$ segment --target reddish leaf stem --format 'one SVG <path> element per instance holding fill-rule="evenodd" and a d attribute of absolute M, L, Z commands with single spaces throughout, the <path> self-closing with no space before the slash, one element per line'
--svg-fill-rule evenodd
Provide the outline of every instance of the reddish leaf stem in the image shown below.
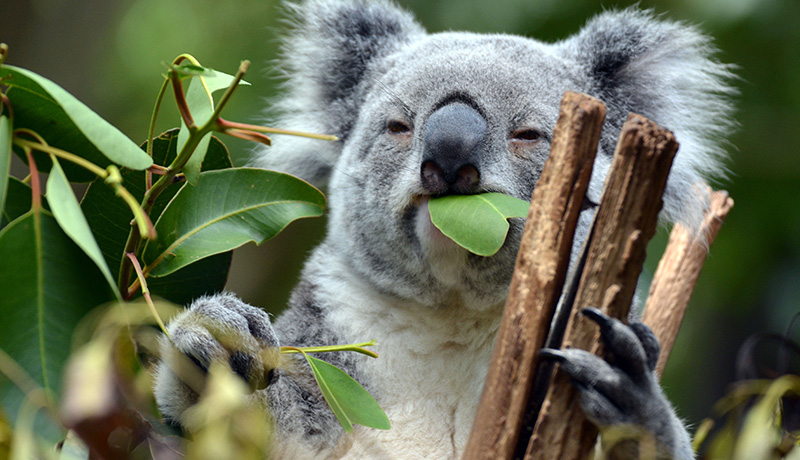
<path fill-rule="evenodd" d="M 24 148 L 28 161 L 30 172 L 32 196 L 32 203 L 31 208 L 34 212 L 38 212 L 41 208 L 41 191 L 40 180 L 37 166 L 32 153 L 32 149 L 28 148 Z"/>

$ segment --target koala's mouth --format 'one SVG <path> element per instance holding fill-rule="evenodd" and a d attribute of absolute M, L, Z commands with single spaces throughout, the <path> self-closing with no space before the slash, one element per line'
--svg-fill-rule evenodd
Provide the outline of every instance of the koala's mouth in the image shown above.
<path fill-rule="evenodd" d="M 451 239 L 443 234 L 432 222 L 428 206 L 431 195 L 416 196 L 413 201 L 417 211 L 414 220 L 414 232 L 421 245 L 424 250 L 434 250 L 449 249 L 453 247 L 458 247 Z"/>

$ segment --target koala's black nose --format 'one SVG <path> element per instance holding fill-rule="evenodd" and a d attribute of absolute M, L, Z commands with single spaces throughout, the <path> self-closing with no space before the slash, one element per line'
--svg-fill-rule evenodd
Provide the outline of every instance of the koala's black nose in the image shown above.
<path fill-rule="evenodd" d="M 473 108 L 461 102 L 455 102 L 444 106 L 434 112 L 427 121 L 424 128 L 423 156 L 420 175 L 423 187 L 431 194 L 457 193 L 464 194 L 476 191 L 480 180 L 479 162 L 481 151 L 485 146 L 488 133 L 487 123 L 483 116 Z"/>

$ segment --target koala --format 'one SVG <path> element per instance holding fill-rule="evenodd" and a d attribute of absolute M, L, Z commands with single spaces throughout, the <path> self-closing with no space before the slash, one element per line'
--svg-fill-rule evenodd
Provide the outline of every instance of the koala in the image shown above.
<path fill-rule="evenodd" d="M 513 35 L 454 32 L 428 34 L 410 14 L 388 0 L 309 0 L 289 6 L 294 20 L 283 47 L 285 86 L 275 105 L 277 127 L 337 135 L 336 143 L 292 137 L 277 138 L 272 148 L 256 151 L 254 165 L 294 174 L 328 190 L 329 216 L 326 239 L 311 253 L 285 312 L 273 322 L 265 312 L 227 293 L 200 298 L 169 324 L 171 339 L 162 342 L 163 361 L 157 369 L 155 393 L 162 415 L 171 422 L 181 424 L 185 410 L 198 400 L 197 391 L 180 378 L 167 357 L 187 355 L 203 371 L 215 360 L 222 360 L 257 389 L 246 398 L 269 412 L 274 422 L 273 458 L 391 459 L 455 459 L 462 455 L 478 404 L 512 274 L 524 219 L 512 219 L 508 238 L 498 254 L 486 258 L 469 253 L 445 237 L 431 223 L 427 203 L 435 195 L 499 192 L 528 200 L 541 174 L 565 90 L 591 94 L 607 104 L 607 114 L 585 206 L 576 231 L 575 248 L 586 239 L 622 124 L 632 111 L 673 130 L 681 145 L 668 179 L 662 213 L 664 220 L 696 225 L 708 201 L 695 185 L 723 174 L 724 139 L 731 129 L 732 68 L 717 61 L 708 38 L 693 27 L 635 9 L 603 12 L 575 35 L 553 44 Z M 601 428 L 633 423 L 653 435 L 664 458 L 693 459 L 689 435 L 662 392 L 652 371 L 659 349 L 652 332 L 637 322 L 629 326 L 591 311 L 587 317 L 598 323 L 616 364 L 577 350 L 547 351 L 544 357 L 558 361 L 582 393 L 585 413 Z M 283 355 L 289 361 L 265 374 L 263 352 L 281 345 L 312 346 L 361 342 L 376 338 L 379 360 L 341 351 L 317 356 L 345 370 L 373 395 L 389 416 L 393 427 L 387 431 L 359 427 L 347 435 L 325 403 L 308 367 L 295 355 Z"/>

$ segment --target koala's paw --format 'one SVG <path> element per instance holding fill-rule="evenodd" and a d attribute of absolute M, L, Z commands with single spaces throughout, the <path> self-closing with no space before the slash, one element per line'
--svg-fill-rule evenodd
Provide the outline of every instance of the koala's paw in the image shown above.
<path fill-rule="evenodd" d="M 542 357 L 558 362 L 562 371 L 569 375 L 580 394 L 582 407 L 587 417 L 603 432 L 605 444 L 607 433 L 619 440 L 635 438 L 644 444 L 649 441 L 658 452 L 657 458 L 693 459 L 689 436 L 658 384 L 654 371 L 659 355 L 660 347 L 656 338 L 650 329 L 642 323 L 625 324 L 618 320 L 609 317 L 593 307 L 583 310 L 584 315 L 599 325 L 602 339 L 605 345 L 608 361 L 586 351 L 578 349 L 553 350 L 544 348 L 540 353 Z M 634 443 L 622 442 L 619 447 L 631 453 L 631 458 L 639 458 Z M 630 458 L 617 449 L 617 454 L 612 458 Z"/>
<path fill-rule="evenodd" d="M 161 361 L 157 369 L 155 389 L 156 399 L 163 415 L 172 422 L 178 422 L 184 410 L 195 403 L 205 384 L 205 376 L 212 362 L 221 361 L 228 363 L 232 371 L 241 376 L 253 390 L 265 388 L 270 382 L 279 357 L 279 344 L 267 314 L 263 310 L 246 304 L 229 292 L 196 299 L 188 309 L 176 317 L 168 326 L 169 338 L 163 336 L 161 346 Z"/>

